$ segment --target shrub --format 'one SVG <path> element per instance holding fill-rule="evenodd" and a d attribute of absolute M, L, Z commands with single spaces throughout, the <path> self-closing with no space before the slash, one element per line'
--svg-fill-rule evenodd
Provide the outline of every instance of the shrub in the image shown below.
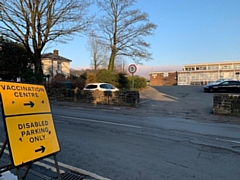
<path fill-rule="evenodd" d="M 126 73 L 119 73 L 118 76 L 118 80 L 119 86 L 117 86 L 121 89 L 130 89 L 129 82 L 128 77 L 127 79 Z"/>
<path fill-rule="evenodd" d="M 138 90 L 142 88 L 145 88 L 147 86 L 147 82 L 145 78 L 138 76 L 134 76 L 134 90 Z M 132 76 L 128 76 L 129 86 L 131 90 L 132 88 Z"/>
<path fill-rule="evenodd" d="M 86 76 L 86 84 L 91 83 L 97 82 L 96 81 L 96 73 L 90 72 L 88 72 Z"/>
<path fill-rule="evenodd" d="M 102 82 L 109 83 L 117 87 L 119 86 L 118 79 L 118 75 L 117 75 L 113 73 L 108 70 L 104 69 L 102 69 L 98 71 L 96 75 L 96 82 Z"/>

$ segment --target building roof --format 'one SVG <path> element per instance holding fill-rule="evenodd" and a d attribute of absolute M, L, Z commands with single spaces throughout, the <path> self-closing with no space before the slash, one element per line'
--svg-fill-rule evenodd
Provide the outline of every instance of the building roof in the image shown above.
<path fill-rule="evenodd" d="M 168 73 L 175 73 L 179 71 L 159 71 L 157 72 L 150 72 L 149 75 L 152 74 L 156 74 L 163 73 L 161 74 Z"/>
<path fill-rule="evenodd" d="M 66 58 L 61 56 L 59 56 L 58 50 L 54 50 L 53 53 L 49 53 L 43 54 L 41 56 L 42 59 L 47 59 L 56 60 L 57 61 L 58 60 L 59 61 L 72 62 L 72 60 Z"/>
<path fill-rule="evenodd" d="M 232 64 L 240 63 L 240 59 L 239 61 L 230 61 L 216 62 L 201 63 L 189 64 L 184 64 L 184 66 L 189 66 L 204 65 L 208 65 L 223 64 L 230 64 L 234 63 Z"/>

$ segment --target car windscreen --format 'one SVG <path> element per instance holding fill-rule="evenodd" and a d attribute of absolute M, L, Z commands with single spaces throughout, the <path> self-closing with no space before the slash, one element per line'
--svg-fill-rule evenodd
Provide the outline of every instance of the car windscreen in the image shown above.
<path fill-rule="evenodd" d="M 219 85 L 223 83 L 224 82 L 218 82 L 213 85 Z"/>

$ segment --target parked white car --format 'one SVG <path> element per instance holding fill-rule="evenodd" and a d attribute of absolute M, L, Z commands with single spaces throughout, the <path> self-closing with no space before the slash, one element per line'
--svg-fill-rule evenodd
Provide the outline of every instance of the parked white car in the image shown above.
<path fill-rule="evenodd" d="M 83 90 L 93 90 L 106 91 L 110 91 L 112 92 L 119 91 L 119 89 L 108 83 L 89 83 L 91 84 L 87 84 L 84 88 Z"/>

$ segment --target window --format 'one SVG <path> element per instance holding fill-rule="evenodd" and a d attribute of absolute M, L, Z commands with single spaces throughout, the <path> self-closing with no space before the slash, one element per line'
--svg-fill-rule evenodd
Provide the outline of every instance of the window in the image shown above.
<path fill-rule="evenodd" d="M 61 62 L 58 61 L 57 64 L 57 70 L 60 71 L 61 71 Z"/>
<path fill-rule="evenodd" d="M 240 85 L 240 82 L 236 81 L 230 81 L 229 84 L 232 85 Z"/>
<path fill-rule="evenodd" d="M 196 69 L 193 67 L 188 67 L 184 69 L 187 71 L 194 71 Z"/>
<path fill-rule="evenodd" d="M 234 69 L 240 69 L 240 65 L 234 65 Z"/>
<path fill-rule="evenodd" d="M 208 70 L 218 70 L 219 68 L 219 66 L 208 66 Z"/>
<path fill-rule="evenodd" d="M 229 84 L 228 80 L 227 82 L 223 82 L 222 85 L 229 85 Z"/>
<path fill-rule="evenodd" d="M 196 70 L 206 70 L 206 66 L 198 66 L 197 65 Z"/>
<path fill-rule="evenodd" d="M 110 89 L 108 85 L 106 84 L 102 84 L 101 83 L 100 88 L 105 89 Z"/>
<path fill-rule="evenodd" d="M 163 75 L 163 77 L 168 77 L 168 73 L 166 72 L 164 72 Z"/>
<path fill-rule="evenodd" d="M 230 65 L 226 65 L 222 66 L 222 69 L 230 69 L 231 68 Z"/>
<path fill-rule="evenodd" d="M 84 88 L 89 89 L 93 89 L 97 88 L 97 85 L 88 85 Z"/>

